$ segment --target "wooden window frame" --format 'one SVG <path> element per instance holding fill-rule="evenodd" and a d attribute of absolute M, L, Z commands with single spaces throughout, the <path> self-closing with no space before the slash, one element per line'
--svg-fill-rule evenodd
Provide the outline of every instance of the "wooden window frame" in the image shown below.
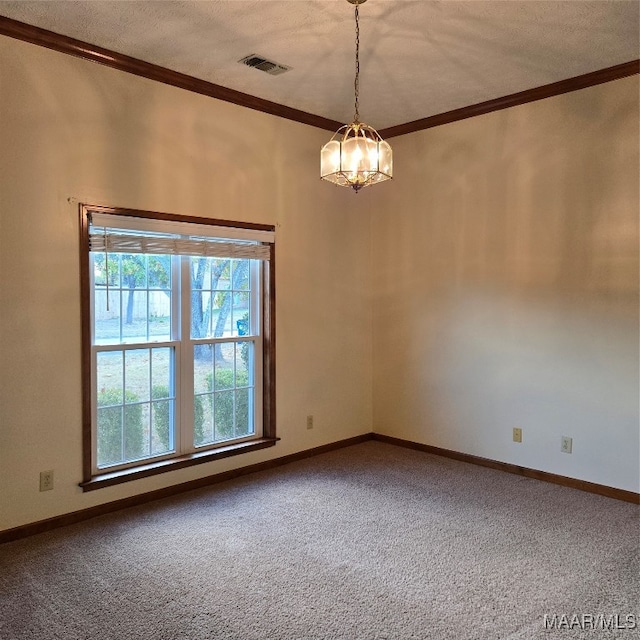
<path fill-rule="evenodd" d="M 80 221 L 80 268 L 81 308 L 82 434 L 83 480 L 78 484 L 85 492 L 220 459 L 270 447 L 276 445 L 275 366 L 276 343 L 275 333 L 275 243 L 270 244 L 270 260 L 264 262 L 262 281 L 262 404 L 262 436 L 254 439 L 237 443 L 224 444 L 218 447 L 158 461 L 143 462 L 138 466 L 95 474 L 92 467 L 92 418 L 91 307 L 90 250 L 89 236 L 90 216 L 92 212 L 186 223 L 274 232 L 275 226 L 138 210 L 113 207 L 95 206 L 81 203 L 79 207 Z"/>

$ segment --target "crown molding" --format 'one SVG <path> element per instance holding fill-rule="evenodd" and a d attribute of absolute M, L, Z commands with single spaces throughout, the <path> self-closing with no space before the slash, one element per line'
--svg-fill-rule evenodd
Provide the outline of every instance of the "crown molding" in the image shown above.
<path fill-rule="evenodd" d="M 640 60 L 633 60 L 628 62 L 578 76 L 523 91 L 425 118 L 403 124 L 379 130 L 379 134 L 386 139 L 431 128 L 469 118 L 543 99 L 582 89 L 640 73 Z"/>
<path fill-rule="evenodd" d="M 333 132 L 340 128 L 344 123 L 282 105 L 212 83 L 69 37 L 2 16 L 0 16 L 0 34 L 87 60 L 93 61 L 125 72 L 248 108 Z M 379 134 L 385 139 L 419 131 L 527 103 L 593 86 L 640 73 L 640 59 L 621 64 L 465 107 L 379 130 Z"/>
<path fill-rule="evenodd" d="M 330 131 L 336 131 L 343 123 L 305 112 L 215 84 L 122 54 L 88 43 L 14 20 L 0 15 L 0 34 L 104 65 L 128 73 L 255 110 Z"/>

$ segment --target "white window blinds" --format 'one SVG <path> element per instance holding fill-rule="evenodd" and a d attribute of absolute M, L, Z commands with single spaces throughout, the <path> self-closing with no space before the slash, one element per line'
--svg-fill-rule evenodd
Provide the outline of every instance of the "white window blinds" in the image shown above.
<path fill-rule="evenodd" d="M 201 256 L 212 257 L 269 260 L 270 254 L 270 245 L 274 242 L 275 236 L 274 232 L 236 227 L 229 227 L 123 216 L 92 212 L 89 231 L 90 251 L 95 252 Z"/>

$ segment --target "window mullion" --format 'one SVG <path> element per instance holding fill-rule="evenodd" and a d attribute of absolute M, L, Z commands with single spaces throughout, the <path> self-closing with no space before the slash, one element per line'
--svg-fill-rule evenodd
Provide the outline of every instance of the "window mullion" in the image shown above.
<path fill-rule="evenodd" d="M 118 289 L 119 303 L 119 342 L 123 343 L 123 314 L 122 312 L 124 308 L 123 286 L 122 277 L 122 255 L 118 253 L 117 257 L 118 271 L 117 270 L 118 278 L 117 285 Z M 108 280 L 108 271 L 106 274 Z"/>
<path fill-rule="evenodd" d="M 179 445 L 181 453 L 189 453 L 195 451 L 194 442 L 194 350 L 191 338 L 191 259 L 187 256 L 181 256 L 179 260 L 180 266 L 180 339 L 181 347 L 179 351 L 180 391 L 178 398 L 180 408 L 181 428 L 179 435 Z"/>
<path fill-rule="evenodd" d="M 251 334 L 244 336 L 225 336 L 217 338 L 213 337 L 207 337 L 196 339 L 192 339 L 191 341 L 194 345 L 203 344 L 219 344 L 240 343 L 245 342 L 247 338 L 254 338 L 258 336 Z"/>
<path fill-rule="evenodd" d="M 152 354 L 153 352 L 152 348 L 149 348 L 148 353 L 149 353 L 148 360 L 148 395 L 149 399 L 148 408 L 149 413 L 148 418 L 149 435 L 148 436 L 148 456 L 152 457 L 153 445 L 154 415 L 153 374 L 153 358 Z M 147 319 L 149 316 L 149 295 L 147 295 Z M 147 320 L 147 338 L 149 334 L 149 325 Z"/>

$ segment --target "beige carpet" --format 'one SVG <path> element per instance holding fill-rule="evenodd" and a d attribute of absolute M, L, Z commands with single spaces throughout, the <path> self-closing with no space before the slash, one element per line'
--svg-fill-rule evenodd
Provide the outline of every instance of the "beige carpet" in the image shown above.
<path fill-rule="evenodd" d="M 357 639 L 511 640 L 640 637 L 627 615 L 639 616 L 639 508 L 631 504 L 377 442 L 367 442 L 307 460 L 0 546 L 0 639 L 5 640 L 222 640 Z M 545 629 L 545 614 L 550 625 L 554 615 L 560 628 Z M 598 614 L 609 628 L 602 630 Z"/>

